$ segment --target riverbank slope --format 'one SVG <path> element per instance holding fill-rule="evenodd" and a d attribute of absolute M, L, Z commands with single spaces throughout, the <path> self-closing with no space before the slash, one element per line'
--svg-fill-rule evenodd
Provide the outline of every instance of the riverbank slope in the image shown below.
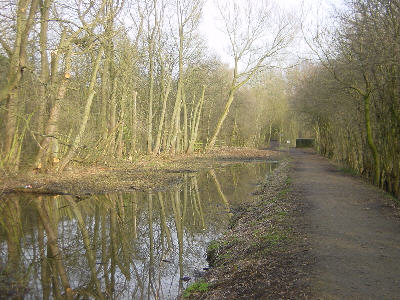
<path fill-rule="evenodd" d="M 221 239 L 210 244 L 207 253 L 208 258 L 211 268 L 203 279 L 189 287 L 181 298 L 194 299 L 306 299 L 309 294 L 308 273 L 309 263 L 308 244 L 305 239 L 304 222 L 302 217 L 306 208 L 291 190 L 292 179 L 290 175 L 289 161 L 283 161 L 266 180 L 261 188 L 255 192 L 252 200 L 244 201 L 244 205 L 236 209 L 231 221 L 231 227 Z"/>

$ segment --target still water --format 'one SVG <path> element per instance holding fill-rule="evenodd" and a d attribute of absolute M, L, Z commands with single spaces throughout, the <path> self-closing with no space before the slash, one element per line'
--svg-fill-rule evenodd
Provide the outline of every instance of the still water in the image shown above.
<path fill-rule="evenodd" d="M 166 191 L 135 192 L 88 196 L 80 199 L 70 196 L 5 195 L 0 201 L 0 299 L 175 299 L 184 288 L 203 273 L 207 265 L 205 255 L 207 244 L 221 235 L 228 227 L 231 209 L 247 199 L 249 195 L 276 165 L 258 162 L 238 164 L 201 173 L 182 174 L 182 183 Z"/>

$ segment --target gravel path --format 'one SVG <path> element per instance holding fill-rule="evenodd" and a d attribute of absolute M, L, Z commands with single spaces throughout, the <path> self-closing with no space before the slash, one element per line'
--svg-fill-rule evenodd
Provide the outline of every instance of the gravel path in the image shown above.
<path fill-rule="evenodd" d="M 311 267 L 311 277 L 310 282 L 312 293 L 312 299 L 400 299 L 400 219 L 395 216 L 394 209 L 387 204 L 391 202 L 385 193 L 359 179 L 353 177 L 337 170 L 328 160 L 310 152 L 295 149 L 290 151 L 293 159 L 293 170 L 292 175 L 294 192 L 298 194 L 299 198 L 307 203 L 308 208 L 305 214 L 306 228 L 311 249 L 311 254 L 315 261 Z"/>

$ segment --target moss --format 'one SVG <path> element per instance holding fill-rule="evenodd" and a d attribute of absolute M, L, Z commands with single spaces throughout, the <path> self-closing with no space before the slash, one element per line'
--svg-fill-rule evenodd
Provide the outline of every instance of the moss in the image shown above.
<path fill-rule="evenodd" d="M 341 171 L 345 173 L 354 177 L 357 177 L 359 174 L 356 170 L 350 167 L 343 167 L 339 169 Z"/>
<path fill-rule="evenodd" d="M 212 241 L 208 244 L 207 251 L 207 261 L 209 262 L 210 266 L 214 266 L 216 265 L 216 261 L 218 256 L 221 245 L 219 241 Z"/>
<path fill-rule="evenodd" d="M 240 241 L 239 237 L 235 236 L 232 236 L 228 238 L 228 239 L 223 242 L 223 246 L 226 248 L 228 248 L 234 246 L 236 244 L 240 243 Z"/>
<path fill-rule="evenodd" d="M 284 232 L 279 231 L 277 232 L 272 232 L 268 233 L 262 237 L 263 241 L 268 243 L 273 246 L 274 246 L 287 239 L 287 234 Z"/>
<path fill-rule="evenodd" d="M 211 285 L 203 280 L 201 280 L 199 281 L 194 283 L 187 287 L 185 291 L 183 293 L 183 298 L 188 298 L 192 296 L 194 294 L 203 293 L 208 291 Z"/>
<path fill-rule="evenodd" d="M 290 190 L 291 189 L 287 188 L 283 190 L 281 190 L 278 194 L 278 196 L 283 197 L 283 196 L 287 196 L 289 194 Z"/>

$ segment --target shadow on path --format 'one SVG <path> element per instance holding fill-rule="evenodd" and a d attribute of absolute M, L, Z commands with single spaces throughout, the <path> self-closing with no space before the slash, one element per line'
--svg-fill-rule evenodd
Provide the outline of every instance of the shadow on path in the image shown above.
<path fill-rule="evenodd" d="M 307 203 L 309 207 L 305 216 L 312 257 L 316 259 L 312 266 L 311 283 L 312 299 L 400 299 L 400 219 L 395 216 L 392 208 L 388 206 L 389 200 L 384 192 L 371 185 L 337 170 L 328 160 L 308 151 L 292 149 L 290 154 L 294 159 L 292 176 L 293 180 L 294 192 L 298 194 L 298 198 Z"/>

